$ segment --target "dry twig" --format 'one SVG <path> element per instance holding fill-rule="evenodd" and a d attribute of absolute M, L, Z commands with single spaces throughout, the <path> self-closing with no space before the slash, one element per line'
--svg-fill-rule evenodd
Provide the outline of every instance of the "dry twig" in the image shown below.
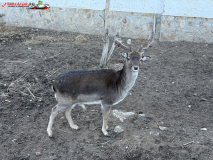
<path fill-rule="evenodd" d="M 8 86 L 7 91 L 9 91 L 10 86 L 14 84 L 15 82 L 19 80 L 27 74 L 27 71 L 26 73 L 14 81 Z"/>
<path fill-rule="evenodd" d="M 29 92 L 33 97 L 34 98 L 36 98 L 32 93 L 28 87 L 27 89 Z"/>
<path fill-rule="evenodd" d="M 189 144 L 194 143 L 194 139 L 193 141 L 183 144 L 184 146 Z"/>

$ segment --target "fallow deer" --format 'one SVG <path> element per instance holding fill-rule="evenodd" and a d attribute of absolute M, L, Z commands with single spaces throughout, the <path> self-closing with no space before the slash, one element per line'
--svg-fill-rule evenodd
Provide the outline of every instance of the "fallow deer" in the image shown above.
<path fill-rule="evenodd" d="M 102 131 L 105 136 L 109 136 L 108 131 L 108 119 L 110 112 L 112 106 L 117 104 L 123 100 L 127 95 L 128 91 L 132 88 L 138 76 L 139 68 L 143 53 L 151 46 L 153 46 L 155 42 L 153 33 L 147 47 L 143 48 L 142 44 L 139 51 L 132 51 L 131 46 L 131 40 L 127 40 L 128 47 L 123 44 L 121 39 L 117 33 L 114 40 L 117 45 L 129 52 L 126 55 L 126 60 L 122 69 L 118 71 L 110 69 L 95 70 L 87 71 L 72 71 L 58 75 L 53 82 L 53 89 L 55 92 L 55 97 L 58 103 L 52 110 L 47 130 L 49 137 L 53 137 L 52 128 L 53 122 L 58 113 L 65 111 L 65 116 L 68 121 L 71 128 L 76 129 L 80 128 L 76 125 L 74 123 L 71 116 L 71 110 L 77 105 L 79 105 L 85 109 L 84 104 L 100 104 L 102 112 L 103 120 Z"/>

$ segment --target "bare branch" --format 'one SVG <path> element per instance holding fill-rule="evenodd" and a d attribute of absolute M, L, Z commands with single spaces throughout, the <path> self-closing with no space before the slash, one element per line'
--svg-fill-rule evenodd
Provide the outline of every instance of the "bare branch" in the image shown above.
<path fill-rule="evenodd" d="M 104 20 L 105 21 L 104 17 L 102 15 L 98 15 Z"/>
<path fill-rule="evenodd" d="M 149 47 L 153 47 L 156 43 L 154 36 L 154 35 L 153 31 L 152 31 L 149 42 L 146 47 L 143 48 L 142 44 L 139 49 L 139 52 L 143 53 L 149 49 Z"/>
<path fill-rule="evenodd" d="M 122 29 L 123 29 L 123 25 L 122 25 L 119 30 L 119 34 L 120 34 Z"/>
<path fill-rule="evenodd" d="M 109 29 L 108 22 L 109 12 L 110 0 L 106 0 L 105 12 L 103 13 L 105 14 L 104 19 L 104 39 L 103 37 L 104 41 L 102 53 L 102 56 L 100 62 L 100 66 L 102 69 L 105 65 L 106 67 L 107 61 L 108 50 L 109 42 L 109 31 L 108 27 Z"/>
<path fill-rule="evenodd" d="M 12 86 L 15 82 L 19 80 L 27 74 L 27 71 L 26 73 L 14 81 L 12 82 L 11 83 L 8 87 L 7 90 L 8 92 L 11 85 Z"/>
<path fill-rule="evenodd" d="M 114 41 L 110 50 L 108 54 L 108 58 L 107 58 L 107 64 L 116 46 L 116 43 L 115 40 Z M 120 33 L 123 27 L 123 25 L 120 27 L 119 32 L 117 34 L 120 35 Z M 130 41 L 131 41 L 131 40 Z M 130 42 L 131 43 L 131 42 Z"/>
<path fill-rule="evenodd" d="M 28 87 L 27 89 L 34 99 L 35 98 L 36 98 L 32 93 Z"/>
<path fill-rule="evenodd" d="M 112 53 L 113 53 L 114 50 L 116 45 L 114 41 L 112 45 L 112 46 L 108 54 L 108 57 L 107 62 L 108 62 L 110 58 Z"/>

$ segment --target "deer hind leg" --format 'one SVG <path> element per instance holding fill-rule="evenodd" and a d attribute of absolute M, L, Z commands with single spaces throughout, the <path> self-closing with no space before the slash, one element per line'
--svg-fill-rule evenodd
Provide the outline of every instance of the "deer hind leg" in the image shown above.
<path fill-rule="evenodd" d="M 107 131 L 108 127 L 108 119 L 110 114 L 111 108 L 111 106 L 107 106 L 103 105 L 101 106 L 103 119 L 102 131 L 105 136 L 110 136 Z"/>
<path fill-rule="evenodd" d="M 47 132 L 50 138 L 51 136 L 52 138 L 53 132 L 52 133 L 52 128 L 54 121 L 55 117 L 60 113 L 68 109 L 67 108 L 66 106 L 60 106 L 58 103 L 56 106 L 52 108 L 51 114 L 49 120 L 48 127 L 47 128 Z"/>
<path fill-rule="evenodd" d="M 71 115 L 71 111 L 75 106 L 77 104 L 74 104 L 71 108 L 65 111 L 65 115 L 67 120 L 68 120 L 70 127 L 77 130 L 80 129 L 77 125 L 75 125 L 72 119 Z"/>

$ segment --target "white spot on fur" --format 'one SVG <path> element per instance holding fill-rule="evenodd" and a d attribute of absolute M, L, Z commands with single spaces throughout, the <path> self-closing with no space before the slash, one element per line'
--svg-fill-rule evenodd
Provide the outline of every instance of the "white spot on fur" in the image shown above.
<path fill-rule="evenodd" d="M 133 87 L 138 76 L 138 71 L 132 71 L 130 74 L 132 75 L 127 75 L 126 80 L 126 85 L 124 89 L 121 93 L 121 94 L 117 96 L 119 96 L 118 101 L 113 104 L 114 105 L 115 105 L 122 101 L 127 95 L 130 89 Z"/>

